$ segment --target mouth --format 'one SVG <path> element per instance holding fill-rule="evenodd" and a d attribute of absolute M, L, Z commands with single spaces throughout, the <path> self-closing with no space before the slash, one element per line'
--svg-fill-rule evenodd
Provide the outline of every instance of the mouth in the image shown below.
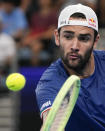
<path fill-rule="evenodd" d="M 76 54 L 70 54 L 69 57 L 69 59 L 74 60 L 79 59 L 79 56 Z"/>

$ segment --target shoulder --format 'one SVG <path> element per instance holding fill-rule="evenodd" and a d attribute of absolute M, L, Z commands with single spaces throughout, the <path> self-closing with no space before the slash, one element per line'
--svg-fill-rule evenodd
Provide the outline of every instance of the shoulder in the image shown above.
<path fill-rule="evenodd" d="M 63 65 L 62 62 L 61 58 L 60 60 L 59 58 L 58 60 L 52 63 L 45 71 L 42 76 L 40 80 L 53 80 L 54 79 L 55 80 L 59 78 L 60 79 L 64 77 L 66 77 L 66 75 L 67 75 Z M 59 77 L 58 78 L 58 76 L 59 76 Z"/>
<path fill-rule="evenodd" d="M 105 51 L 103 51 L 97 50 L 99 51 L 94 51 L 95 65 L 98 72 L 100 69 L 100 71 L 105 73 Z"/>
<path fill-rule="evenodd" d="M 94 50 L 94 53 L 93 51 L 95 58 L 102 60 L 105 60 L 105 51 L 103 50 Z"/>
<path fill-rule="evenodd" d="M 62 68 L 61 63 L 61 59 L 58 59 L 58 60 L 51 64 L 43 74 L 41 78 L 41 80 L 46 79 L 52 79 L 53 76 L 57 77 L 59 74 L 60 73 L 61 73 L 63 69 Z"/>
<path fill-rule="evenodd" d="M 37 86 L 36 91 L 37 93 L 42 92 L 46 90 L 47 91 L 51 91 L 51 90 L 55 92 L 58 90 L 59 90 L 63 83 L 66 79 L 67 78 L 66 73 L 62 65 L 61 59 L 58 59 L 57 61 L 51 64 L 43 74 L 40 79 Z"/>

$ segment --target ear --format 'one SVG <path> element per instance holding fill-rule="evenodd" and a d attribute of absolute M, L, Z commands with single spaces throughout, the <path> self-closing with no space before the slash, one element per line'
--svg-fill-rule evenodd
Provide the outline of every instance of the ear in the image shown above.
<path fill-rule="evenodd" d="M 100 39 L 100 35 L 98 34 L 96 37 L 94 44 L 94 48 L 96 48 L 99 40 Z"/>
<path fill-rule="evenodd" d="M 58 47 L 60 43 L 59 40 L 59 36 L 60 38 L 57 28 L 54 32 L 55 42 Z"/>

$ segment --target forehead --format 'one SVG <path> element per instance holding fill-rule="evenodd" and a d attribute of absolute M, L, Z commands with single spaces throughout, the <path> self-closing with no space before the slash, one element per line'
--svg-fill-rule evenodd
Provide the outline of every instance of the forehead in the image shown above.
<path fill-rule="evenodd" d="M 70 31 L 77 34 L 88 34 L 86 33 L 93 35 L 94 35 L 94 30 L 91 28 L 85 26 L 71 25 L 69 26 L 65 26 L 61 28 L 61 32 L 63 33 L 67 31 Z"/>

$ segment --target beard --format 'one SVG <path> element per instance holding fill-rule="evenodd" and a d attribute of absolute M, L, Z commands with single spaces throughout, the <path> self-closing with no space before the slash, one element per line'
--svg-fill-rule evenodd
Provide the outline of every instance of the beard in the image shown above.
<path fill-rule="evenodd" d="M 91 48 L 87 49 L 87 50 L 84 55 L 85 56 L 79 55 L 76 51 L 72 51 L 66 54 L 66 57 L 64 54 L 64 50 L 60 45 L 60 50 L 61 58 L 63 62 L 68 68 L 73 70 L 79 74 L 82 74 L 89 61 L 90 58 L 93 50 L 93 45 Z M 77 55 L 78 59 L 70 59 L 70 57 L 69 56 L 75 53 Z"/>

